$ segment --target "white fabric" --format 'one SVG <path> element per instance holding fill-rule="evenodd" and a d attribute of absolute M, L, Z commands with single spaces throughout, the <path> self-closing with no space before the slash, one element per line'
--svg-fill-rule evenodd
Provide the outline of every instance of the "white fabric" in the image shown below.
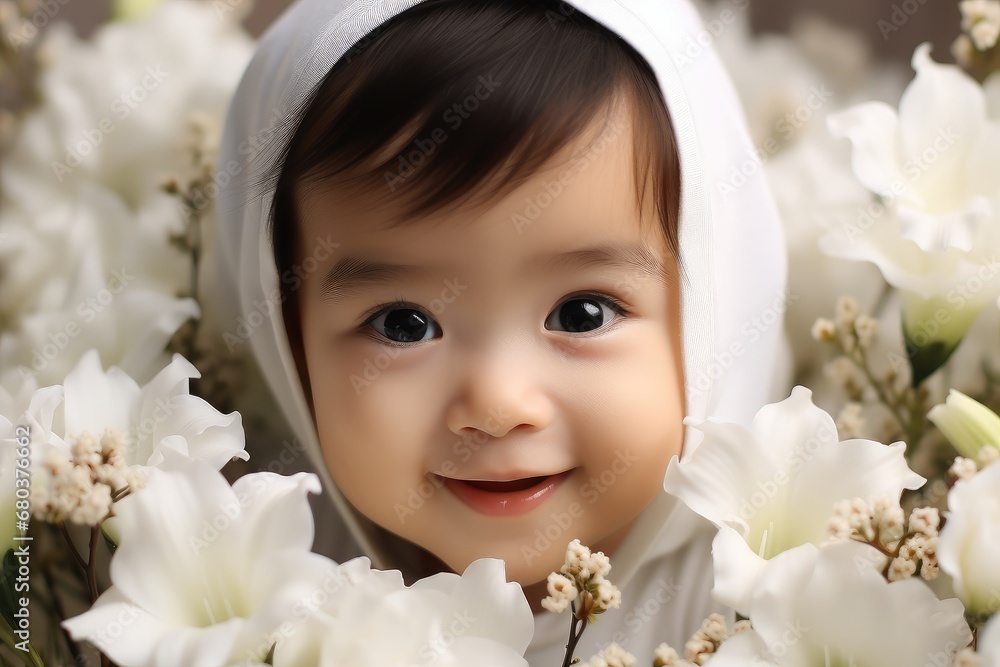
<path fill-rule="evenodd" d="M 569 0 L 570 4 L 620 35 L 648 60 L 657 76 L 674 123 L 682 165 L 681 255 L 686 271 L 682 285 L 683 364 L 688 415 L 701 418 L 710 416 L 747 424 L 762 405 L 788 396 L 790 363 L 780 316 L 785 304 L 786 254 L 780 224 L 736 95 L 694 8 L 685 0 Z M 346 526 L 321 525 L 320 530 L 341 530 L 340 539 L 384 568 L 332 481 L 321 454 L 280 316 L 277 278 L 264 218 L 273 194 L 272 186 L 257 181 L 288 138 L 289 127 L 281 125 L 336 62 L 355 43 L 384 21 L 422 0 L 299 0 L 264 35 L 231 105 L 221 145 L 219 169 L 238 174 L 220 192 L 219 244 L 232 278 L 231 287 L 244 314 L 261 310 L 262 302 L 276 309 L 252 334 L 249 340 L 284 414 L 307 449 Z M 713 606 L 707 595 L 711 585 L 710 543 L 713 530 L 665 493 L 647 508 L 613 557 L 612 580 L 624 590 L 623 608 L 607 614 L 585 634 L 579 657 L 588 659 L 595 642 L 618 638 L 645 663 L 660 640 L 679 648 Z M 536 617 L 536 636 L 526 656 L 533 667 L 559 663 L 569 620 L 562 615 L 542 614 Z M 637 622 L 635 607 L 658 607 L 655 621 Z M 668 579 L 676 588 L 668 603 L 654 602 Z M 695 430 L 686 430 L 685 456 L 697 445 Z M 254 140 L 277 137 L 265 151 L 253 151 Z"/>

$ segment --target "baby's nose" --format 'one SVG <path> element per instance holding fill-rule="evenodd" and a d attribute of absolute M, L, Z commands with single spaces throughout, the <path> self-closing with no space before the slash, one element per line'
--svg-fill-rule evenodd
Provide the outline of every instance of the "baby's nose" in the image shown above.
<path fill-rule="evenodd" d="M 538 430 L 546 427 L 552 420 L 554 408 L 540 364 L 533 362 L 529 356 L 514 346 L 506 346 L 506 348 L 481 351 L 460 367 L 447 414 L 447 426 L 453 432 L 460 435 L 468 429 L 476 429 L 498 438 L 519 427 L 526 430 Z"/>

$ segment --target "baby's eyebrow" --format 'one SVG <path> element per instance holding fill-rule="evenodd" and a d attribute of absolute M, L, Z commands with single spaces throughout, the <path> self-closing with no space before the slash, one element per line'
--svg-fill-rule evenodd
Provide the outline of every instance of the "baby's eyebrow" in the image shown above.
<path fill-rule="evenodd" d="M 320 294 L 323 302 L 334 303 L 344 300 L 352 292 L 365 288 L 406 281 L 413 281 L 426 278 L 436 273 L 427 266 L 392 263 L 350 255 L 340 259 L 324 277 L 320 287 Z"/>
<path fill-rule="evenodd" d="M 640 273 L 657 281 L 662 287 L 668 287 L 672 280 L 670 274 L 660 259 L 645 245 L 632 242 L 611 241 L 601 244 L 576 250 L 546 254 L 537 257 L 530 261 L 525 269 L 531 272 L 554 272 L 562 270 L 579 270 L 598 267 L 612 268 L 631 273 Z"/>
<path fill-rule="evenodd" d="M 670 275 L 661 262 L 648 247 L 638 243 L 609 242 L 591 247 L 534 256 L 523 268 L 526 273 L 532 274 L 605 267 L 632 273 L 640 273 L 655 280 L 665 287 L 671 283 Z M 324 302 L 333 303 L 344 300 L 350 292 L 355 292 L 364 288 L 404 282 L 411 282 L 441 275 L 430 266 L 393 263 L 351 255 L 341 258 L 324 277 L 320 287 L 320 295 Z"/>

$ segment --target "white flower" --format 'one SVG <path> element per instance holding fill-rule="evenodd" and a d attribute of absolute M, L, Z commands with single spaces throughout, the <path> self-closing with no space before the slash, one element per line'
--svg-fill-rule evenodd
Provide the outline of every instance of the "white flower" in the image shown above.
<path fill-rule="evenodd" d="M 270 647 L 275 629 L 291 619 L 295 607 L 321 591 L 329 560 L 310 552 L 314 528 L 306 493 L 321 491 L 318 477 L 304 472 L 288 477 L 259 472 L 239 478 L 231 487 L 222 475 L 208 465 L 167 451 L 163 469 L 149 480 L 146 488 L 115 503 L 121 537 L 110 566 L 112 585 L 88 611 L 62 623 L 76 640 L 86 639 L 123 667 L 228 664 L 239 660 L 262 660 Z"/>
<path fill-rule="evenodd" d="M 952 465 L 949 469 L 949 474 L 954 480 L 963 479 L 967 479 L 978 473 L 978 467 L 975 460 L 960 456 L 956 457 Z"/>
<path fill-rule="evenodd" d="M 547 582 L 547 586 L 548 596 L 542 600 L 542 605 L 545 609 L 554 613 L 560 613 L 570 606 L 570 604 L 575 601 L 579 593 L 573 580 L 560 573 L 553 572 L 548 575 Z"/>
<path fill-rule="evenodd" d="M 25 366 L 38 376 L 40 385 L 58 384 L 87 348 L 98 348 L 107 363 L 119 365 L 137 379 L 146 380 L 169 360 L 160 356 L 165 343 L 183 322 L 200 314 L 195 302 L 174 296 L 189 287 L 190 259 L 168 244 L 169 234 L 182 231 L 184 211 L 178 199 L 160 191 L 167 177 L 187 178 L 192 170 L 191 125 L 193 116 L 208 118 L 203 160 L 212 161 L 211 146 L 217 139 L 229 101 L 253 51 L 253 42 L 237 21 L 251 3 L 214 3 L 172 0 L 134 21 L 107 24 L 86 40 L 78 39 L 67 25 L 51 25 L 40 48 L 46 59 L 38 81 L 43 104 L 29 113 L 5 156 L 0 181 L 0 263 L 4 268 L 0 300 L 0 367 Z M 211 222 L 213 211 L 210 187 L 197 198 L 206 225 Z M 213 253 L 202 254 L 202 269 L 210 276 Z M 114 280 L 115 271 L 136 276 L 135 281 Z"/>
<path fill-rule="evenodd" d="M 948 495 L 947 521 L 941 530 L 937 552 L 940 568 L 952 577 L 955 592 L 972 615 L 1000 612 L 1000 465 L 990 465 L 970 478 L 957 481 Z"/>
<path fill-rule="evenodd" d="M 994 46 L 1000 33 L 1000 0 L 964 0 L 958 4 L 962 14 L 962 29 L 970 35 L 978 50 L 983 51 L 988 50 Z"/>
<path fill-rule="evenodd" d="M 982 628 L 978 634 L 977 641 L 977 649 L 984 667 L 995 667 L 1000 664 L 1000 615 L 996 615 Z"/>
<path fill-rule="evenodd" d="M 670 461 L 664 488 L 721 528 L 713 547 L 716 570 L 715 596 L 744 615 L 753 583 L 765 560 L 803 543 L 819 544 L 827 539 L 827 525 L 836 502 L 846 498 L 888 496 L 898 498 L 902 490 L 919 488 L 925 480 L 908 469 L 904 456 L 905 444 L 901 442 L 886 446 L 870 440 L 853 439 L 839 442 L 833 418 L 812 403 L 810 390 L 797 385 L 788 399 L 761 408 L 749 428 L 715 420 L 686 419 L 684 423 L 704 433 L 704 441 L 686 462 Z"/>
<path fill-rule="evenodd" d="M 1000 417 L 984 405 L 952 388 L 944 404 L 935 405 L 928 413 L 927 418 L 938 427 L 962 456 L 975 460 L 984 447 L 991 447 L 1000 450 Z"/>
<path fill-rule="evenodd" d="M 654 651 L 654 664 L 658 667 L 677 667 L 684 664 L 676 650 L 665 643 L 661 643 Z"/>
<path fill-rule="evenodd" d="M 829 232 L 821 241 L 823 251 L 841 258 L 874 263 L 888 282 L 904 292 L 904 326 L 909 340 L 926 355 L 935 342 L 943 346 L 918 369 L 917 376 L 926 377 L 952 351 L 985 304 L 994 302 L 1000 292 L 1000 148 L 1000 123 L 988 118 L 983 88 L 955 65 L 940 65 L 929 58 L 930 45 L 922 44 L 914 53 L 912 63 L 917 75 L 903 94 L 898 112 L 882 102 L 864 103 L 830 116 L 828 124 L 835 136 L 849 138 L 853 144 L 853 169 L 860 183 L 882 198 L 881 214 L 866 222 L 852 221 Z"/>
<path fill-rule="evenodd" d="M 600 653 L 584 663 L 579 663 L 579 667 L 634 667 L 637 663 L 637 658 L 615 642 L 602 649 Z"/>
<path fill-rule="evenodd" d="M 170 360 L 162 351 L 173 334 L 184 322 L 201 314 L 196 302 L 175 297 L 190 271 L 187 259 L 167 245 L 168 225 L 179 214 L 175 204 L 158 199 L 157 210 L 136 214 L 115 194 L 87 183 L 71 198 L 56 192 L 39 193 L 39 202 L 31 202 L 24 213 L 16 205 L 4 206 L 0 218 L 0 229 L 8 238 L 0 247 L 0 259 L 9 278 L 0 282 L 0 318 L 12 323 L 0 336 L 0 364 L 4 367 L 25 366 L 22 376 L 35 375 L 40 386 L 59 384 L 88 348 L 98 349 L 106 363 L 120 366 L 133 377 L 145 382 Z"/>
<path fill-rule="evenodd" d="M 4 194 L 21 199 L 15 187 L 26 179 L 53 185 L 53 191 L 67 194 L 84 182 L 99 184 L 120 195 L 137 210 L 146 198 L 156 194 L 166 175 L 184 173 L 191 157 L 179 149 L 188 134 L 192 113 L 222 120 L 232 94 L 253 52 L 254 42 L 237 21 L 240 11 L 222 11 L 212 4 L 190 0 L 170 0 L 135 21 L 107 23 L 85 41 L 77 37 L 69 25 L 53 25 L 46 32 L 42 44 L 47 63 L 38 80 L 43 104 L 25 121 L 21 133 L 5 158 Z"/>
<path fill-rule="evenodd" d="M 619 589 L 606 579 L 600 577 L 595 579 L 598 588 L 594 591 L 595 609 L 594 613 L 620 607 L 621 602 L 621 594 Z"/>
<path fill-rule="evenodd" d="M 814 129 L 765 163 L 765 171 L 779 207 L 789 251 L 789 307 L 785 315 L 785 322 L 795 359 L 796 376 L 814 391 L 814 401 L 834 413 L 843 405 L 839 384 L 824 375 L 823 366 L 837 353 L 834 345 L 818 345 L 814 336 L 833 338 L 837 325 L 829 318 L 839 297 L 846 295 L 854 297 L 863 312 L 872 312 L 885 285 L 876 267 L 851 262 L 820 253 L 818 241 L 827 228 L 839 221 L 853 221 L 867 218 L 868 193 L 856 180 L 850 170 L 847 157 L 848 146 L 840 145 L 831 137 Z M 865 433 L 866 437 L 873 437 L 876 433 Z"/>
<path fill-rule="evenodd" d="M 222 414 L 201 398 L 189 394 L 189 378 L 200 378 L 200 373 L 180 355 L 175 354 L 171 363 L 142 387 L 116 366 L 104 371 L 97 351 L 86 352 L 61 386 L 46 387 L 36 391 L 25 418 L 33 430 L 33 442 L 43 442 L 67 454 L 71 451 L 69 441 L 86 432 L 98 437 L 109 430 L 121 435 L 125 442 L 125 463 L 130 466 L 158 466 L 163 460 L 163 452 L 169 448 L 191 458 L 202 460 L 218 470 L 233 457 L 247 459 L 240 413 Z"/>
<path fill-rule="evenodd" d="M 782 553 L 769 561 L 754 592 L 750 614 L 753 630 L 738 633 L 723 642 L 709 664 L 713 667 L 811 667 L 815 665 L 892 665 L 896 667 L 924 667 L 928 665 L 950 665 L 954 655 L 972 639 L 958 600 L 939 600 L 922 581 L 910 579 L 889 584 L 866 557 L 874 549 L 855 542 L 841 542 L 819 548 L 806 544 Z"/>
<path fill-rule="evenodd" d="M 320 667 L 407 667 L 418 664 L 439 667 L 463 667 L 468 665 L 528 667 L 523 655 L 534 632 L 534 618 L 518 583 L 506 582 L 504 562 L 496 559 L 479 559 L 470 564 L 463 574 L 439 573 L 405 588 L 400 572 L 371 570 L 368 558 L 360 557 L 335 568 L 330 576 L 338 581 L 336 593 L 315 601 L 308 607 L 309 617 L 295 633 L 279 642 L 274 657 L 275 667 L 297 667 L 301 665 Z"/>

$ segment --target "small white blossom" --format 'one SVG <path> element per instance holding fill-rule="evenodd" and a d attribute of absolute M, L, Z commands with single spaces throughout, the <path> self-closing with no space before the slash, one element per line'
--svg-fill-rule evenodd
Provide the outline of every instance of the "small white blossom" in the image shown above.
<path fill-rule="evenodd" d="M 610 559 L 602 552 L 591 553 L 590 564 L 590 568 L 596 577 L 606 577 L 610 572 L 611 568 Z"/>
<path fill-rule="evenodd" d="M 683 662 L 677 652 L 671 647 L 665 643 L 661 643 L 654 651 L 654 667 L 680 667 Z"/>
<path fill-rule="evenodd" d="M 989 50 L 995 45 L 1000 34 L 1000 3 L 996 0 L 965 0 L 959 3 L 959 7 L 962 14 L 962 29 L 970 35 L 977 49 L 981 51 Z"/>
<path fill-rule="evenodd" d="M 938 509 L 933 507 L 919 507 L 913 509 L 910 515 L 909 522 L 909 529 L 927 536 L 937 536 L 940 523 L 940 515 Z"/>
<path fill-rule="evenodd" d="M 549 574 L 547 581 L 547 588 L 549 595 L 541 601 L 542 606 L 549 611 L 556 613 L 560 613 L 566 609 L 577 597 L 579 593 L 573 580 L 561 574 L 553 572 Z"/>
<path fill-rule="evenodd" d="M 967 479 L 975 475 L 978 470 L 976 461 L 967 457 L 957 456 L 948 471 L 951 478 L 956 480 Z"/>
<path fill-rule="evenodd" d="M 857 336 L 859 345 L 863 349 L 868 349 L 871 347 L 878 328 L 877 320 L 867 315 L 861 315 L 854 321 L 854 330 Z"/>
<path fill-rule="evenodd" d="M 825 318 L 820 318 L 816 320 L 811 329 L 812 338 L 818 341 L 833 341 L 836 337 L 836 326 L 832 320 Z"/>
<path fill-rule="evenodd" d="M 854 323 L 860 312 L 859 306 L 857 300 L 849 296 L 842 296 L 837 300 L 835 318 L 838 325 L 844 329 L 849 330 L 853 328 Z"/>
<path fill-rule="evenodd" d="M 841 411 L 836 421 L 838 431 L 843 438 L 851 438 L 858 437 L 864 427 L 865 422 L 862 413 L 862 404 L 853 401 L 847 403 Z"/>
<path fill-rule="evenodd" d="M 565 561 L 565 563 L 560 570 L 564 573 L 572 576 L 581 575 L 584 579 L 589 577 L 589 569 L 587 569 L 590 562 L 591 553 L 589 548 L 581 544 L 580 539 L 575 539 L 568 544 Z"/>
<path fill-rule="evenodd" d="M 597 588 L 594 594 L 595 602 L 595 613 L 599 613 L 606 610 L 619 607 L 621 603 L 621 594 L 618 588 L 605 579 L 601 578 L 597 581 Z"/>
<path fill-rule="evenodd" d="M 891 582 L 902 580 L 911 577 L 916 571 L 916 565 L 912 560 L 899 557 L 893 559 L 886 578 Z"/>
<path fill-rule="evenodd" d="M 703 621 L 702 625 L 685 645 L 685 659 L 696 665 L 703 665 L 712 657 L 718 648 L 728 637 L 728 629 L 724 619 L 719 613 L 713 613 Z"/>
<path fill-rule="evenodd" d="M 627 651 L 617 643 L 613 642 L 599 653 L 588 661 L 583 663 L 579 663 L 578 667 L 634 667 L 637 663 L 636 657 Z"/>
<path fill-rule="evenodd" d="M 897 498 L 889 496 L 883 496 L 872 500 L 872 515 L 877 525 L 878 535 L 883 544 L 888 545 L 895 542 L 904 535 L 905 514 Z"/>

